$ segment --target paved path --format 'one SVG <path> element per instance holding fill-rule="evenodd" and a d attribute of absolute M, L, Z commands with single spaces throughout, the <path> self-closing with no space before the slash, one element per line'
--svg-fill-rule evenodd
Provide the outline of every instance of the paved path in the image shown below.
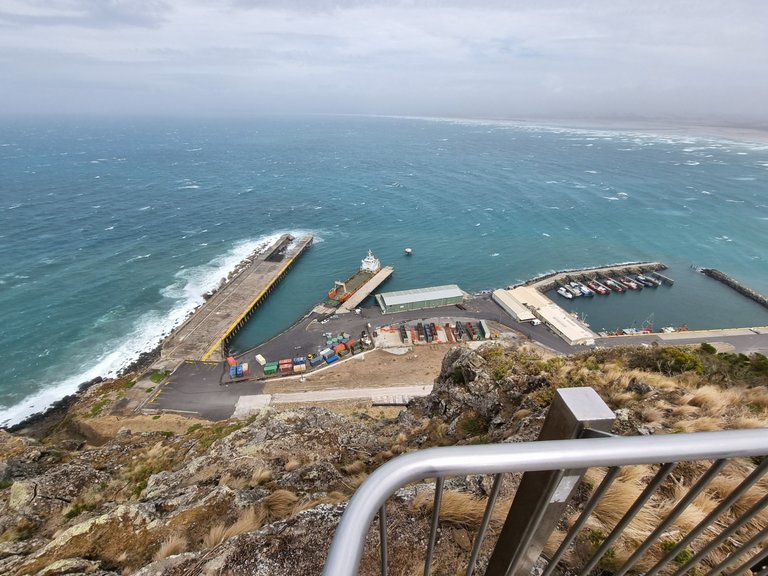
<path fill-rule="evenodd" d="M 715 345 L 719 343 L 726 344 L 730 351 L 747 354 L 756 353 L 768 354 L 768 328 L 764 327 L 744 328 L 713 330 L 692 331 L 672 333 L 657 333 L 645 335 L 635 335 L 601 338 L 596 341 L 597 346 L 607 346 L 646 345 L 653 344 L 673 346 L 701 344 L 705 342 Z"/>
<path fill-rule="evenodd" d="M 380 403 L 402 403 L 413 397 L 428 395 L 432 391 L 433 384 L 422 385 L 368 388 L 344 389 L 330 389 L 307 392 L 245 395 L 240 397 L 235 407 L 233 417 L 240 418 L 245 417 L 252 412 L 272 404 L 299 404 L 347 400 L 370 400 Z"/>

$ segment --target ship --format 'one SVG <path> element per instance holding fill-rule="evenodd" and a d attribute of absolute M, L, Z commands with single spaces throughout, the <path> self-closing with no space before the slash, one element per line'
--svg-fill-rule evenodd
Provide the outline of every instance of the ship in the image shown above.
<path fill-rule="evenodd" d="M 349 299 L 353 295 L 381 270 L 381 266 L 380 262 L 373 254 L 370 249 L 367 256 L 361 261 L 361 265 L 358 271 L 343 282 L 336 281 L 334 287 L 327 293 L 328 303 L 333 306 L 337 306 Z"/>

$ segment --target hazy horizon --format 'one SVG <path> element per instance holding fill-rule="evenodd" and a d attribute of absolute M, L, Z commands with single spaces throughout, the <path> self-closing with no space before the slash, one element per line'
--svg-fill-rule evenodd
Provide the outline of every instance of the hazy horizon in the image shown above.
<path fill-rule="evenodd" d="M 7 0 L 0 12 L 0 72 L 4 79 L 0 97 L 0 116 L 189 117 L 233 117 L 284 114 L 344 114 L 546 120 L 682 122 L 762 128 L 768 126 L 766 69 L 768 5 L 760 2 L 631 2 L 626 0 L 579 3 L 550 0 L 534 3 L 485 0 L 466 6 L 461 2 L 412 1 L 406 2 L 302 0 L 288 4 L 267 0 L 188 1 L 176 0 Z"/>

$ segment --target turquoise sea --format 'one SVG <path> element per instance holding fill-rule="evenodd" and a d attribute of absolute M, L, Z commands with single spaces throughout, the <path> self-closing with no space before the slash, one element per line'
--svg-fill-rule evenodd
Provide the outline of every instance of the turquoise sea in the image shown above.
<path fill-rule="evenodd" d="M 387 291 L 455 282 L 469 293 L 509 285 L 552 270 L 639 260 L 663 260 L 678 281 L 674 288 L 575 305 L 597 329 L 639 325 L 651 315 L 655 325 L 686 324 L 692 328 L 768 324 L 768 312 L 692 271 L 691 265 L 717 267 L 760 292 L 768 293 L 768 145 L 656 134 L 633 130 L 575 129 L 500 122 L 354 117 L 296 117 L 248 120 L 2 121 L 0 134 L 0 422 L 11 423 L 41 409 L 93 377 L 112 375 L 142 352 L 155 346 L 243 256 L 283 232 L 315 234 L 316 242 L 234 343 L 241 350 L 280 332 L 324 297 L 334 280 L 346 278 L 370 249 L 396 272 L 384 287 Z M 414 249 L 413 257 L 402 256 L 405 246 Z"/>

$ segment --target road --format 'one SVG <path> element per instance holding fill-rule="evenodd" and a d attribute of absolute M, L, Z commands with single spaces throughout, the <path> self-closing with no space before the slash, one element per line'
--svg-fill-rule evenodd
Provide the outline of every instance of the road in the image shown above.
<path fill-rule="evenodd" d="M 363 308 L 360 314 L 340 314 L 324 323 L 317 322 L 323 317 L 314 312 L 310 313 L 280 335 L 257 347 L 237 355 L 239 361 L 248 361 L 254 368 L 254 372 L 261 374 L 253 356 L 260 354 L 269 360 L 305 356 L 311 352 L 316 353 L 326 345 L 325 333 L 349 333 L 356 339 L 370 322 L 372 331 L 386 325 L 429 320 L 438 323 L 484 319 L 501 325 L 559 353 L 570 354 L 591 350 L 589 346 L 570 346 L 543 325 L 535 326 L 513 320 L 485 293 L 467 301 L 463 309 L 453 306 L 383 315 L 378 307 Z M 188 362 L 181 364 L 147 403 L 144 408 L 195 414 L 210 420 L 226 419 L 237 413 L 241 398 L 252 398 L 248 402 L 265 402 L 264 382 L 257 380 L 233 383 L 229 380 L 227 366 L 222 363 Z M 655 342 L 660 345 L 683 345 L 709 342 L 724 350 L 748 354 L 756 351 L 768 355 L 768 329 L 740 329 L 668 334 L 656 334 L 603 338 L 597 339 L 596 346 L 649 345 Z M 295 400 L 300 396 L 291 396 L 290 402 L 309 402 L 313 400 Z M 269 402 L 281 402 L 270 397 Z"/>

